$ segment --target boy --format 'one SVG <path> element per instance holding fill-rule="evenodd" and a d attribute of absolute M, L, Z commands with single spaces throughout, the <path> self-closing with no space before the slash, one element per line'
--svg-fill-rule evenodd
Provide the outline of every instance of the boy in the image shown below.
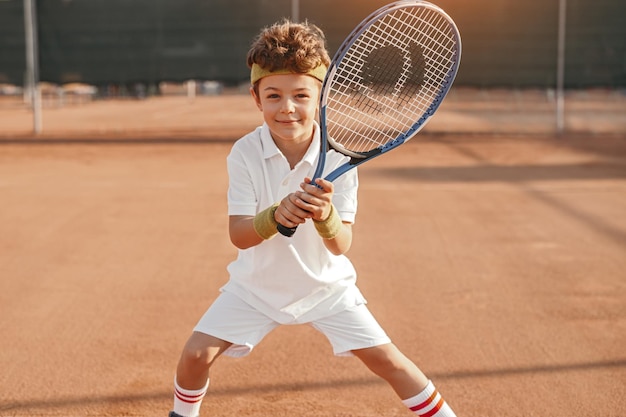
<path fill-rule="evenodd" d="M 183 350 L 176 370 L 174 408 L 169 417 L 198 417 L 202 400 L 208 388 L 210 367 L 221 354 L 239 357 L 247 355 L 268 333 L 279 325 L 308 323 L 327 337 L 336 355 L 356 356 L 370 369 L 389 383 L 406 406 L 417 415 L 433 417 L 455 417 L 454 413 L 421 371 L 395 347 L 366 307 L 366 301 L 356 286 L 356 272 L 345 254 L 352 244 L 352 227 L 356 213 L 358 184 L 356 168 L 332 183 L 319 178 L 314 186 L 309 183 L 316 166 L 320 145 L 320 134 L 316 119 L 321 85 L 330 62 L 323 33 L 314 25 L 283 21 L 262 30 L 248 53 L 247 62 L 251 70 L 251 93 L 264 119 L 264 124 L 235 143 L 227 159 L 229 178 L 228 202 L 230 239 L 239 250 L 237 259 L 228 266 L 230 278 L 218 297 L 199 321 Z M 340 165 L 345 158 L 332 150 L 327 157 L 326 172 Z M 289 228 L 299 226 L 294 236 L 289 238 L 277 234 L 276 228 L 279 223 Z"/>

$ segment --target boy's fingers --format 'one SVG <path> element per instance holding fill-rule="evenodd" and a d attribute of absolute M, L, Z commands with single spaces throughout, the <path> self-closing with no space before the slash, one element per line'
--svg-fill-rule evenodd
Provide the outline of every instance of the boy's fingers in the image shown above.
<path fill-rule="evenodd" d="M 319 195 L 320 191 L 324 193 L 331 193 L 335 190 L 332 182 L 322 179 L 317 179 L 314 184 L 309 182 L 303 182 L 301 185 L 302 190 L 310 194 Z"/>
<path fill-rule="evenodd" d="M 307 218 L 311 217 L 311 213 L 298 206 L 297 201 L 298 203 L 299 197 L 294 193 L 292 193 L 283 200 L 275 213 L 278 215 L 277 221 L 287 227 L 292 227 L 305 222 Z"/>
<path fill-rule="evenodd" d="M 334 190 L 334 186 L 332 182 L 324 179 L 323 178 L 319 178 L 315 181 L 317 185 L 317 186 L 323 189 L 324 191 L 329 192 L 333 192 Z"/>

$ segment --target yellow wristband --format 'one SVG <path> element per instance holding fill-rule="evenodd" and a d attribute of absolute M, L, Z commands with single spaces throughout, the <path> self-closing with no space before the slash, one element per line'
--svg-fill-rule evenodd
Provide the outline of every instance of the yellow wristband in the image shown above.
<path fill-rule="evenodd" d="M 278 224 L 274 218 L 274 214 L 280 203 L 275 203 L 275 204 L 260 212 L 254 217 L 253 221 L 253 225 L 256 232 L 263 239 L 267 240 L 273 237 L 277 232 L 277 226 Z"/>
<path fill-rule="evenodd" d="M 320 236 L 325 239 L 331 239 L 337 236 L 340 232 L 343 224 L 341 219 L 334 206 L 331 203 L 331 210 L 329 215 L 327 219 L 323 221 L 314 221 L 315 228 Z"/>

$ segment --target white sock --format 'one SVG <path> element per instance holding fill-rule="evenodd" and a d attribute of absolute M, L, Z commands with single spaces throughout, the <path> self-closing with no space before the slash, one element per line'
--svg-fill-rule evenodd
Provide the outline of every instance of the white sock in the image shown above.
<path fill-rule="evenodd" d="M 409 408 L 413 413 L 421 417 L 456 417 L 456 415 L 440 395 L 431 381 L 430 380 L 424 391 L 413 397 L 408 399 L 402 400 L 403 404 Z"/>
<path fill-rule="evenodd" d="M 198 417 L 202 401 L 207 391 L 209 384 L 209 379 L 203 389 L 195 390 L 189 390 L 181 388 L 175 379 L 174 383 L 175 387 L 174 406 L 174 412 L 182 417 Z"/>

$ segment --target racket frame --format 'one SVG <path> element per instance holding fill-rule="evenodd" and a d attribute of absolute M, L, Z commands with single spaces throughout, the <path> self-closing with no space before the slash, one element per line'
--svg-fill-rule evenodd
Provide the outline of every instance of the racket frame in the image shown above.
<path fill-rule="evenodd" d="M 313 180 L 322 176 L 325 166 L 326 153 L 329 145 L 337 152 L 350 157 L 349 161 L 326 175 L 325 179 L 332 182 L 340 176 L 361 164 L 390 151 L 401 145 L 416 135 L 427 123 L 437 110 L 450 89 L 456 77 L 459 68 L 462 46 L 459 31 L 451 17 L 441 8 L 429 2 L 420 0 L 400 0 L 382 7 L 373 12 L 358 25 L 342 43 L 335 54 L 332 60 L 322 86 L 320 101 L 320 113 L 321 145 L 320 156 Z M 371 25 L 385 16 L 397 10 L 411 6 L 424 7 L 434 10 L 448 22 L 453 29 L 454 41 L 457 46 L 455 61 L 446 77 L 446 81 L 441 86 L 436 98 L 424 113 L 409 129 L 385 144 L 366 152 L 352 152 L 342 148 L 328 136 L 326 118 L 327 101 L 331 82 L 343 59 L 352 45 Z"/>
<path fill-rule="evenodd" d="M 426 124 L 438 108 L 450 89 L 458 71 L 462 49 L 460 35 L 455 23 L 448 14 L 439 7 L 429 2 L 420 0 L 400 0 L 377 9 L 362 21 L 346 38 L 339 47 L 332 60 L 322 85 L 319 106 L 319 118 L 321 134 L 320 152 L 316 169 L 311 182 L 314 183 L 316 179 L 322 177 L 325 168 L 326 156 L 329 145 L 337 152 L 350 157 L 349 161 L 335 169 L 324 177 L 325 179 L 332 182 L 340 176 L 361 164 L 390 151 L 403 144 L 417 134 Z M 441 85 L 437 96 L 424 113 L 409 129 L 390 141 L 367 152 L 351 152 L 338 145 L 328 136 L 326 115 L 327 107 L 327 101 L 330 90 L 330 85 L 343 59 L 355 41 L 374 23 L 390 13 L 402 8 L 422 6 L 434 10 L 450 24 L 455 39 L 456 51 L 455 61 L 446 77 L 445 83 Z M 291 229 L 278 223 L 278 231 L 285 236 L 290 237 L 295 233 L 297 226 Z"/>

